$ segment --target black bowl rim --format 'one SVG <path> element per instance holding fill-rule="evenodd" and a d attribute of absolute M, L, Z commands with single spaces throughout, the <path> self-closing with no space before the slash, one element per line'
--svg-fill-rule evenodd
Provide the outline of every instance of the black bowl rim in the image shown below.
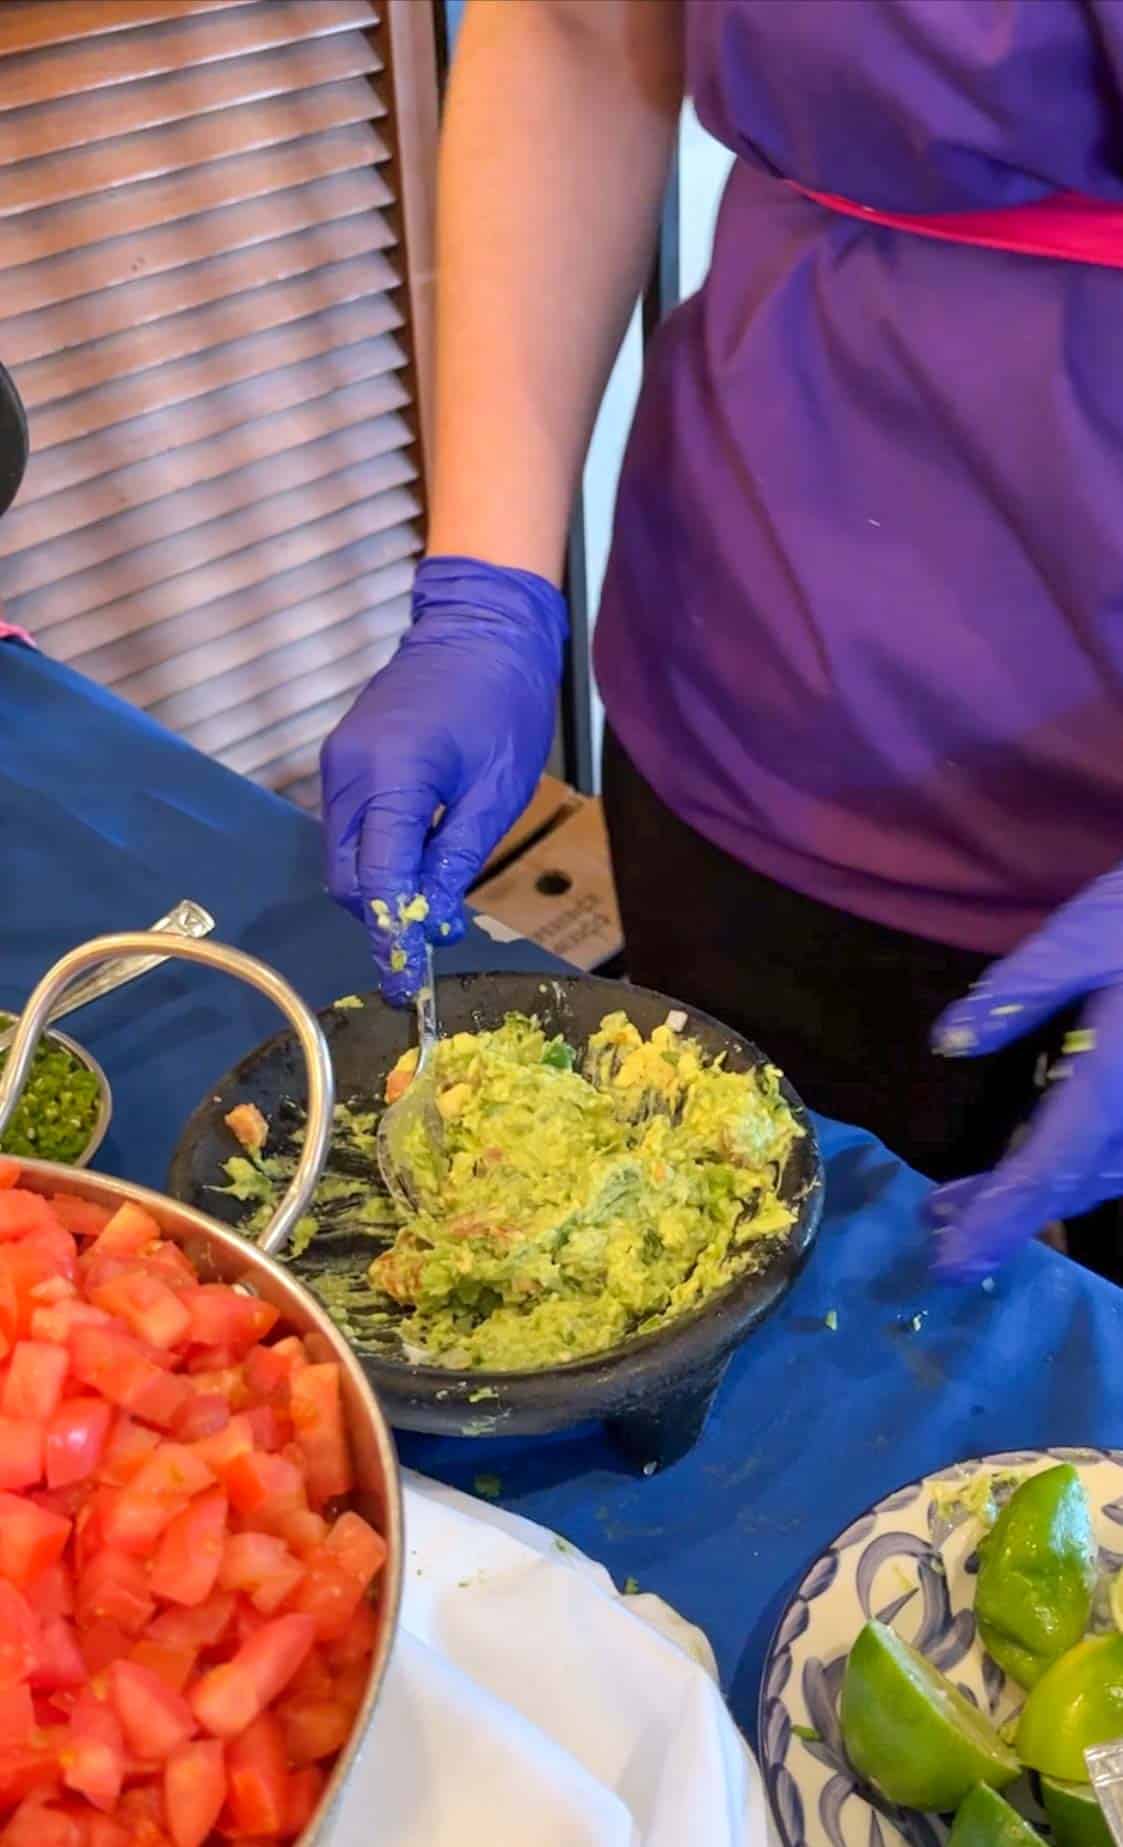
<path fill-rule="evenodd" d="M 810 1175 L 796 1204 L 796 1218 L 788 1238 L 764 1267 L 736 1277 L 697 1306 L 661 1327 L 600 1351 L 553 1367 L 505 1371 L 465 1370 L 361 1354 L 361 1362 L 377 1389 L 387 1396 L 437 1401 L 448 1408 L 487 1399 L 495 1410 L 511 1392 L 537 1397 L 534 1389 L 556 1381 L 573 1390 L 577 1414 L 619 1370 L 646 1371 L 644 1363 L 657 1358 L 660 1377 L 667 1381 L 696 1367 L 702 1357 L 729 1352 L 791 1285 L 808 1257 L 818 1231 L 824 1203 L 825 1171 L 820 1145 L 810 1113 L 782 1072 L 780 1090 L 802 1130 L 810 1156 Z M 598 990 L 620 997 L 619 1010 L 626 1011 L 626 997 L 639 995 L 716 1032 L 750 1065 L 771 1065 L 766 1053 L 707 1012 L 655 990 L 577 971 L 523 970 L 449 973 L 438 978 L 438 987 L 458 985 L 462 991 L 508 979 Z M 183 1128 L 169 1164 L 167 1190 L 173 1198 L 192 1204 L 179 1179 L 185 1145 L 197 1120 L 206 1119 L 215 1106 L 215 1097 L 247 1064 L 255 1063 L 293 1037 L 284 1028 L 254 1048 L 210 1086 Z M 357 994 L 364 1005 L 386 1006 L 378 990 Z M 339 1017 L 335 1002 L 317 1012 L 321 1023 Z M 715 1321 L 723 1324 L 719 1339 L 706 1338 L 717 1332 Z"/>

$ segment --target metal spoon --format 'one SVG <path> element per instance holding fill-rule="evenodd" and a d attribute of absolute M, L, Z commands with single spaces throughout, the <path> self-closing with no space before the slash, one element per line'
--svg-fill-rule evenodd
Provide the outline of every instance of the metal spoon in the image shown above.
<path fill-rule="evenodd" d="M 148 955 L 141 957 L 130 957 L 103 964 L 88 978 L 73 983 L 49 1012 L 48 1025 L 54 1022 L 150 971 L 167 960 L 164 956 Z M 203 907 L 190 900 L 182 900 L 165 916 L 150 926 L 152 932 L 202 940 L 214 930 L 214 919 Z M 0 1032 L 0 1054 L 7 1050 L 14 1040 L 19 1022 Z"/>
<path fill-rule="evenodd" d="M 377 1132 L 377 1158 L 384 1185 L 402 1214 L 411 1215 L 419 1209 L 425 1190 L 417 1178 L 410 1151 L 419 1131 L 427 1143 L 436 1173 L 443 1176 L 446 1164 L 444 1125 L 436 1101 L 436 1058 L 439 1030 L 432 944 L 425 942 L 425 978 L 416 1000 L 419 1043 L 419 1056 L 414 1074 L 406 1093 L 383 1113 Z"/>

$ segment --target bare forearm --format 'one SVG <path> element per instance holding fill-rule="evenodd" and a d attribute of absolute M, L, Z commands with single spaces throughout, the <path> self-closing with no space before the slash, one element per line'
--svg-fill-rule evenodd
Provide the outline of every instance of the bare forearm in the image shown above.
<path fill-rule="evenodd" d="M 600 395 L 650 262 L 681 95 L 678 0 L 471 0 L 457 51 L 442 144 L 439 205 L 436 451 L 429 539 L 431 553 L 463 553 L 559 578 L 571 500 Z"/>

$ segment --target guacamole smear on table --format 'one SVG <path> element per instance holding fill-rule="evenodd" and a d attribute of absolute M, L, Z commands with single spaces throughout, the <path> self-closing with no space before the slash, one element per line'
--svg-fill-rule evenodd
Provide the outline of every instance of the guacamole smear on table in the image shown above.
<path fill-rule="evenodd" d="M 622 1012 L 608 1015 L 580 1058 L 564 1039 L 548 1037 L 535 1020 L 512 1014 L 494 1031 L 456 1034 L 440 1042 L 437 1065 L 438 1106 L 444 1121 L 447 1169 L 438 1177 L 421 1138 L 410 1160 L 421 1209 L 404 1218 L 380 1190 L 373 1157 L 376 1117 L 345 1105 L 337 1112 L 337 1151 L 342 1139 L 350 1172 L 363 1146 L 371 1151 L 371 1182 L 365 1199 L 354 1200 L 354 1181 L 328 1176 L 320 1188 L 351 1189 L 347 1219 L 384 1245 L 362 1281 L 349 1279 L 345 1315 L 393 1322 L 407 1355 L 460 1370 L 534 1370 L 585 1357 L 662 1326 L 767 1259 L 793 1226 L 796 1208 L 779 1197 L 779 1182 L 799 1128 L 783 1095 L 775 1068 L 733 1073 L 668 1023 L 644 1039 Z M 260 1151 L 227 1165 L 234 1191 L 265 1204 L 288 1164 Z M 386 1082 L 389 1102 L 407 1090 L 417 1053 L 401 1059 Z M 300 1226 L 302 1248 L 315 1257 L 316 1227 L 311 1219 Z"/>

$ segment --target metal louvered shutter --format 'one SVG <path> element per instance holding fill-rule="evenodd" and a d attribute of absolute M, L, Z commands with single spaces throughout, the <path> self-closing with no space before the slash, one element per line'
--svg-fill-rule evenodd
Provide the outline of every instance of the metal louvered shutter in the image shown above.
<path fill-rule="evenodd" d="M 380 19 L 371 0 L 8 0 L 0 9 L 0 358 L 12 371 L 29 413 L 32 459 L 14 507 L 0 524 L 0 608 L 51 653 L 120 693 L 231 766 L 304 801 L 315 802 L 318 743 L 367 677 L 390 654 L 407 619 L 412 562 L 420 548 L 422 396 L 416 359 L 426 340 L 431 261 L 425 197 L 410 227 L 408 194 L 431 157 L 436 115 L 431 12 L 423 0 L 384 0 Z"/>

